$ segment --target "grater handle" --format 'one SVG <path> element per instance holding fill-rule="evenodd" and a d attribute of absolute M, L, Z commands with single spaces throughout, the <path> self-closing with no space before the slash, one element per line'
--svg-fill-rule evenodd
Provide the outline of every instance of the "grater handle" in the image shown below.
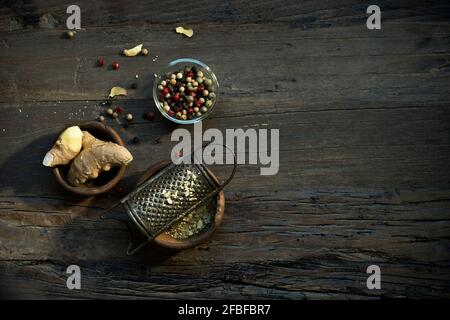
<path fill-rule="evenodd" d="M 131 240 L 131 235 L 132 233 L 130 231 L 130 239 L 126 254 L 129 256 L 133 255 L 138 251 L 148 244 L 153 241 L 154 238 L 152 237 L 146 238 L 148 239 L 132 249 L 133 245 L 132 238 Z"/>
<path fill-rule="evenodd" d="M 127 228 L 130 235 L 130 238 L 128 247 L 126 253 L 128 255 L 132 255 L 146 245 L 154 239 L 150 237 L 146 240 L 146 241 L 136 247 L 132 249 L 133 245 L 132 236 L 133 234 L 132 229 L 127 221 L 128 220 L 122 219 L 119 217 L 111 216 L 113 217 L 106 217 L 105 215 L 116 207 L 121 204 L 120 201 L 119 203 L 114 205 L 105 211 L 100 217 L 101 220 L 112 220 L 120 222 L 124 224 Z"/>
<path fill-rule="evenodd" d="M 237 159 L 236 155 L 232 149 L 225 144 L 217 144 L 215 145 L 220 145 L 224 147 L 230 151 L 232 153 L 233 157 L 233 169 L 230 175 L 223 183 L 219 184 L 219 187 L 214 190 L 214 194 L 216 194 L 222 190 L 223 190 L 224 187 L 230 183 L 234 176 L 236 172 L 237 168 Z M 203 146 L 203 148 L 210 144 L 212 143 L 208 143 Z"/>
<path fill-rule="evenodd" d="M 215 145 L 220 145 L 224 147 L 230 151 L 233 155 L 233 169 L 229 177 L 216 188 L 213 190 L 197 203 L 194 207 L 190 208 L 189 212 L 197 208 L 201 205 L 205 203 L 224 189 L 225 186 L 229 184 L 233 178 L 236 172 L 237 168 L 237 159 L 236 155 L 232 149 L 226 145 L 224 144 L 217 144 Z M 210 142 L 203 145 L 202 149 L 208 145 L 212 143 Z"/>

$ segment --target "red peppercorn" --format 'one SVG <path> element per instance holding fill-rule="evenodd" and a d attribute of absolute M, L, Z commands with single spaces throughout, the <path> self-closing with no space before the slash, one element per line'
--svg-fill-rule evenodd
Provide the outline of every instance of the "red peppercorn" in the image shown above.
<path fill-rule="evenodd" d="M 142 116 L 146 119 L 151 121 L 155 119 L 155 113 L 151 111 L 147 112 Z"/>
<path fill-rule="evenodd" d="M 105 62 L 104 59 L 100 59 L 97 61 L 97 65 L 98 67 L 102 67 L 103 66 Z"/>
<path fill-rule="evenodd" d="M 121 67 L 120 66 L 118 62 L 114 62 L 112 65 L 112 68 L 116 70 L 117 70 Z"/>
<path fill-rule="evenodd" d="M 193 108 L 190 108 L 187 110 L 188 114 L 193 114 L 194 112 Z"/>
<path fill-rule="evenodd" d="M 197 94 L 193 91 L 189 93 L 191 94 L 190 95 L 193 97 L 197 96 L 195 95 Z"/>
<path fill-rule="evenodd" d="M 124 188 L 120 186 L 119 187 L 118 186 L 116 190 L 117 192 L 118 193 L 123 193 L 124 192 Z"/>
<path fill-rule="evenodd" d="M 176 94 L 171 98 L 175 101 L 179 101 L 180 97 L 179 93 L 178 93 Z"/>
<path fill-rule="evenodd" d="M 197 107 L 201 107 L 201 102 L 199 100 L 195 100 L 194 102 L 194 106 Z"/>
<path fill-rule="evenodd" d="M 194 77 L 194 73 L 193 72 L 189 72 L 186 76 L 186 77 L 190 77 L 193 78 Z"/>
<path fill-rule="evenodd" d="M 119 114 L 123 112 L 125 110 L 123 108 L 119 106 L 120 107 L 116 107 L 114 111 Z"/>
<path fill-rule="evenodd" d="M 170 116 L 174 116 L 175 114 L 172 110 L 168 110 L 167 112 L 169 115 Z"/>
<path fill-rule="evenodd" d="M 169 88 L 168 87 L 164 87 L 162 91 L 163 95 L 165 95 L 170 92 Z"/>

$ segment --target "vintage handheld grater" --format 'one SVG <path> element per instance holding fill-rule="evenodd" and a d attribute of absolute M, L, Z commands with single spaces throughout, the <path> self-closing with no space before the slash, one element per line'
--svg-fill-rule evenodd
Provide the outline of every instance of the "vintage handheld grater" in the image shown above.
<path fill-rule="evenodd" d="M 127 250 L 127 255 L 132 255 L 150 242 L 158 235 L 183 217 L 203 204 L 221 191 L 232 179 L 236 170 L 236 156 L 232 150 L 225 145 L 222 145 L 233 153 L 234 160 L 232 172 L 227 180 L 220 184 L 213 179 L 209 171 L 203 163 L 194 163 L 195 157 L 195 152 L 180 159 L 179 164 L 172 163 L 148 179 L 134 190 L 121 199 L 120 202 L 108 210 L 108 212 L 119 205 L 123 205 L 131 219 L 141 232 L 146 236 L 147 240 L 133 249 L 131 240 Z M 191 163 L 185 163 L 190 157 Z"/>

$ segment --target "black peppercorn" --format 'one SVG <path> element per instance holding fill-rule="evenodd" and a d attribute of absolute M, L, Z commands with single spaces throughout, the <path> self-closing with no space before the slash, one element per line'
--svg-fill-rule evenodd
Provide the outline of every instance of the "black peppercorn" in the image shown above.
<path fill-rule="evenodd" d="M 102 101 L 100 104 L 100 106 L 105 107 L 105 106 L 109 106 L 113 103 L 112 102 L 109 98 L 108 100 Z"/>
<path fill-rule="evenodd" d="M 134 144 L 138 144 L 140 141 L 139 137 L 135 136 L 132 141 L 133 141 Z"/>
<path fill-rule="evenodd" d="M 132 83 L 131 85 L 131 89 L 137 89 L 138 88 L 138 84 L 136 83 Z"/>

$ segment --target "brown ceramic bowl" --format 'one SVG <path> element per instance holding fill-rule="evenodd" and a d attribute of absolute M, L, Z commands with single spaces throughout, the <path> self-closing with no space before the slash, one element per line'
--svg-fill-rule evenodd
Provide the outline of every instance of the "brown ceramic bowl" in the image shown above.
<path fill-rule="evenodd" d="M 158 235 L 154 240 L 154 242 L 163 247 L 180 250 L 183 249 L 191 248 L 205 241 L 213 234 L 216 229 L 221 223 L 223 219 L 224 212 L 225 206 L 225 201 L 224 192 L 222 191 L 217 194 L 217 208 L 214 222 L 206 229 L 197 234 L 190 237 L 186 239 L 176 239 L 164 232 Z M 149 168 L 146 171 L 141 177 L 138 182 L 138 186 L 172 162 L 167 160 L 163 160 L 153 165 Z M 213 179 L 217 182 L 217 178 L 212 172 L 207 169 Z"/>
<path fill-rule="evenodd" d="M 53 172 L 58 183 L 65 189 L 76 194 L 87 196 L 92 196 L 104 193 L 112 189 L 124 176 L 126 166 L 124 165 L 112 168 L 110 171 L 103 172 L 95 179 L 90 180 L 80 186 L 74 186 L 70 185 L 66 177 L 70 166 L 70 162 L 68 165 L 54 167 Z M 99 122 L 87 122 L 78 125 L 82 131 L 87 131 L 95 137 L 105 141 L 110 141 L 118 144 L 124 147 L 124 144 L 118 133 L 114 129 Z"/>

